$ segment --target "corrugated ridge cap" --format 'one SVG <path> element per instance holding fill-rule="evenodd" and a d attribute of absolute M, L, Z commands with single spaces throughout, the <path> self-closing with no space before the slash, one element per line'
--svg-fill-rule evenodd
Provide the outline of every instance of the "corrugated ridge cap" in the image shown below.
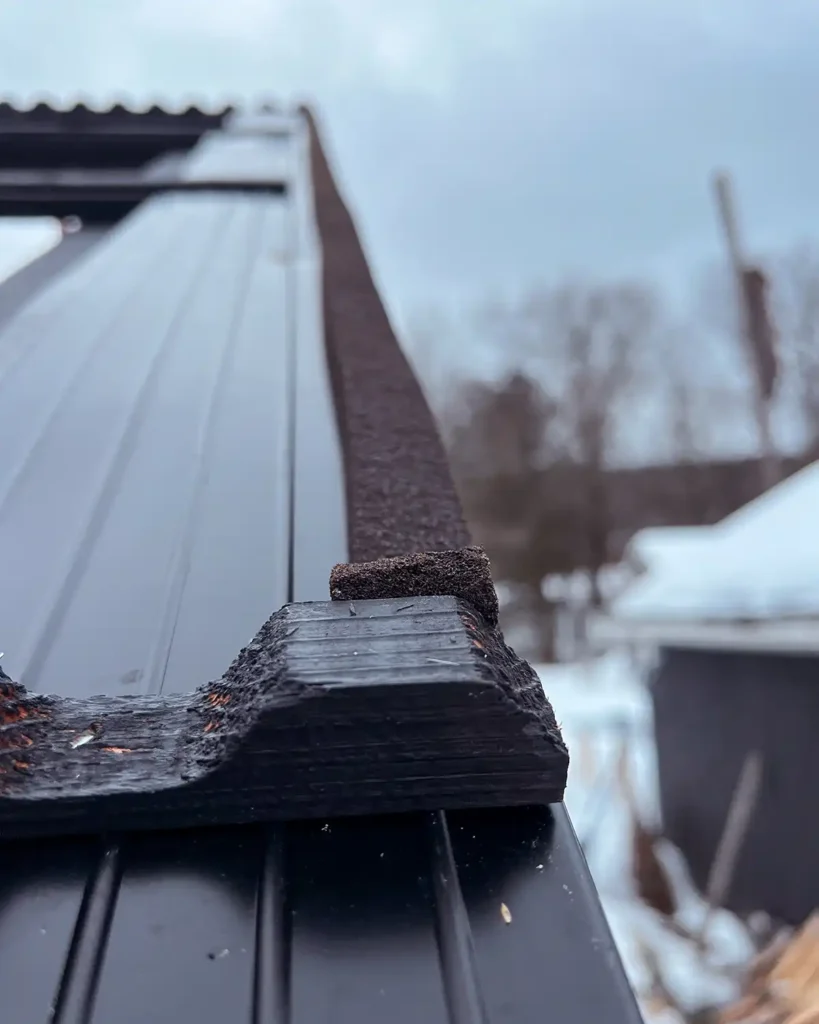
<path fill-rule="evenodd" d="M 8 96 L 0 100 L 0 116 L 5 117 L 35 118 L 41 116 L 112 118 L 124 117 L 133 118 L 156 117 L 172 119 L 185 118 L 221 118 L 239 107 L 235 101 L 210 101 L 205 98 L 186 98 L 177 102 L 169 101 L 160 102 L 153 98 L 141 101 L 122 99 L 113 99 L 108 102 L 98 101 L 85 97 L 78 97 L 64 100 L 48 95 L 35 95 L 24 100 Z"/>

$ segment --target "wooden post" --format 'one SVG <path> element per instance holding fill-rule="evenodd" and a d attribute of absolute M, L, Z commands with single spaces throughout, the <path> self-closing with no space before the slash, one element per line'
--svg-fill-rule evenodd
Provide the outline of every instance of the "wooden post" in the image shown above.
<path fill-rule="evenodd" d="M 760 444 L 760 481 L 763 492 L 778 482 L 779 476 L 778 456 L 772 434 L 770 401 L 766 393 L 757 364 L 753 359 L 751 334 L 752 326 L 744 277 L 747 267 L 743 256 L 735 207 L 731 179 L 727 173 L 717 173 L 713 179 L 718 211 L 728 253 L 732 279 L 736 296 L 739 336 L 743 350 L 751 357 L 754 371 L 754 409 Z"/>

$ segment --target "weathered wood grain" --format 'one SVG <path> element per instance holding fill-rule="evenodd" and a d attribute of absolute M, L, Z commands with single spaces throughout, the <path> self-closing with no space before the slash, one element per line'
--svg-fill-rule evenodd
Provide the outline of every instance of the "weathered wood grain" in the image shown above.
<path fill-rule="evenodd" d="M 504 644 L 501 634 L 469 605 L 453 596 L 397 599 L 288 605 L 272 616 L 221 679 L 184 696 L 69 698 L 33 695 L 8 680 L 0 681 L 0 838 L 127 829 L 144 829 L 404 811 L 536 804 L 562 800 L 569 759 L 550 706 L 533 671 Z"/>

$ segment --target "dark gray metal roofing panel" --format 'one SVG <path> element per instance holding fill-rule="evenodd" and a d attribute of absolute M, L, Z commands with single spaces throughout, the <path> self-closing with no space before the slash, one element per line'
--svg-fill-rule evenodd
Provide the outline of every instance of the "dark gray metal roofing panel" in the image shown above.
<path fill-rule="evenodd" d="M 4 951 L 0 961 L 0 990 L 7 994 L 6 1003 L 11 1004 L 10 993 L 14 993 L 14 1020 L 20 1024 L 42 1024 L 48 1020 L 80 910 L 86 881 L 95 866 L 94 853 L 98 843 L 90 840 L 74 840 L 58 844 L 4 844 L 0 846 L 0 947 Z"/>
<path fill-rule="evenodd" d="M 47 692 L 98 693 L 190 688 L 226 666 L 254 629 L 287 598 L 288 524 L 287 462 L 289 419 L 286 373 L 286 271 L 280 255 L 286 242 L 285 206 L 275 198 L 235 196 L 172 196 L 155 200 L 75 271 L 86 285 L 72 288 L 72 273 L 60 283 L 66 295 L 63 317 L 38 336 L 32 328 L 42 322 L 37 301 L 10 329 L 21 354 L 0 380 L 0 434 L 5 440 L 0 472 L 0 561 L 19 584 L 0 603 L 9 670 L 28 685 Z M 86 325 L 64 343 L 65 320 Z M 255 432 L 266 437 L 264 447 L 247 444 Z"/>

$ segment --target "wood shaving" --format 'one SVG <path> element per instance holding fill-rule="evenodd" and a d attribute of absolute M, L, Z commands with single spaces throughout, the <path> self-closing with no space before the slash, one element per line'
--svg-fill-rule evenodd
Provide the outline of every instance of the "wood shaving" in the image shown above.
<path fill-rule="evenodd" d="M 819 912 L 814 912 L 791 940 L 777 950 L 772 949 L 756 960 L 749 972 L 745 991 L 740 999 L 722 1011 L 718 1024 L 819 1024 Z M 768 970 L 761 970 L 763 964 Z"/>

